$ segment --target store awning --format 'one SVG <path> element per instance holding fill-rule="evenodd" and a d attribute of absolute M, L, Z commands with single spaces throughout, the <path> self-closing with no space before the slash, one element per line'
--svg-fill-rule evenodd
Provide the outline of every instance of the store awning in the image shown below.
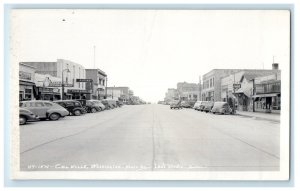
<path fill-rule="evenodd" d="M 275 97 L 279 95 L 279 93 L 272 93 L 270 94 L 263 94 L 255 95 L 251 96 L 254 98 L 263 97 Z"/>
<path fill-rule="evenodd" d="M 36 83 L 27 81 L 19 80 L 19 85 L 24 85 L 31 86 L 35 86 L 35 84 Z"/>

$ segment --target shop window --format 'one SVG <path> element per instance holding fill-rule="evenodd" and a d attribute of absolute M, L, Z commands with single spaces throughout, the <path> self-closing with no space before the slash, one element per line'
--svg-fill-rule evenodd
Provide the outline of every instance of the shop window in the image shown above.
<path fill-rule="evenodd" d="M 26 100 L 29 99 L 31 100 L 32 98 L 32 89 L 25 89 L 25 98 Z"/>

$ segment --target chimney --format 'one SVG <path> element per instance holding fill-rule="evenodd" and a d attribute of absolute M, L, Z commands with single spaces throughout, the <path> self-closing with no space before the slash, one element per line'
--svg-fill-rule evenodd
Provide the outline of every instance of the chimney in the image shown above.
<path fill-rule="evenodd" d="M 272 66 L 272 70 L 278 70 L 279 66 L 279 64 L 277 63 L 273 63 Z"/>

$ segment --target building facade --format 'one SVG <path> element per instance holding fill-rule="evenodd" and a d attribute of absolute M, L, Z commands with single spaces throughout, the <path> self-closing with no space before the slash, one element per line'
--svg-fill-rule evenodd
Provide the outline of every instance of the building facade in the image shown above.
<path fill-rule="evenodd" d="M 258 77 L 254 79 L 255 85 L 254 89 L 255 95 L 253 96 L 254 106 L 254 111 L 275 112 L 280 112 L 281 108 L 281 75 L 280 70 L 279 72 L 271 75 L 260 77 Z"/>
<path fill-rule="evenodd" d="M 270 79 L 277 81 L 278 84 L 280 74 L 280 70 L 274 69 L 270 70 L 242 70 L 238 72 L 229 75 L 221 79 L 221 101 L 228 102 L 232 107 L 234 104 L 236 109 L 242 111 L 255 111 L 255 107 L 259 107 L 259 104 L 253 103 L 258 100 L 263 100 L 261 99 L 255 99 L 255 97 L 263 97 L 257 95 L 256 96 L 257 92 L 263 92 L 261 87 L 262 82 L 270 82 Z M 271 102 L 269 98 L 267 98 L 268 105 L 272 105 L 268 102 Z M 274 102 L 278 103 L 277 98 Z M 265 93 L 260 93 L 265 96 L 266 91 Z M 256 91 L 257 88 L 260 91 Z M 271 94 L 274 95 L 276 94 Z"/>
<path fill-rule="evenodd" d="M 35 82 L 35 74 L 36 68 L 32 66 L 23 63 L 19 63 L 19 99 L 20 101 L 25 100 L 35 100 L 37 96 L 37 90 Z"/>
<path fill-rule="evenodd" d="M 257 77 L 265 76 L 277 73 L 279 71 L 273 70 L 241 70 L 241 71 L 231 74 L 221 79 L 221 101 L 223 101 L 227 102 L 231 105 L 232 105 L 234 101 L 237 105 L 237 109 L 245 111 L 252 110 L 252 105 L 251 98 L 253 95 L 253 80 Z"/>
<path fill-rule="evenodd" d="M 47 74 L 40 74 L 36 73 L 35 76 L 35 83 L 37 87 L 38 91 L 37 100 L 60 100 L 61 98 L 61 92 L 62 88 L 60 87 L 51 87 L 51 84 L 57 84 L 61 83 L 61 78 L 55 77 L 51 75 Z"/>
<path fill-rule="evenodd" d="M 92 90 L 92 93 L 87 95 L 87 99 L 96 99 L 101 100 L 106 98 L 106 92 L 107 80 L 107 76 L 105 72 L 99 69 L 86 69 L 86 77 L 87 79 L 91 79 L 93 81 L 90 83 L 86 83 L 86 90 Z"/>
<path fill-rule="evenodd" d="M 107 87 L 107 98 L 118 100 L 119 100 L 126 104 L 129 102 L 130 98 L 130 96 L 132 97 L 133 95 L 133 91 L 131 96 L 130 93 L 131 93 L 129 87 Z"/>
<path fill-rule="evenodd" d="M 60 78 L 62 82 L 54 84 L 51 85 L 57 87 L 62 87 L 63 84 L 64 86 L 64 98 L 67 99 L 86 99 L 87 95 L 91 94 L 92 90 L 86 90 L 86 82 L 78 82 L 77 79 L 86 79 L 86 75 L 85 68 L 81 65 L 71 61 L 62 59 L 57 59 L 57 61 L 55 62 L 22 62 L 22 63 L 36 68 L 36 73 L 41 74 L 48 74 L 54 77 Z"/>
<path fill-rule="evenodd" d="M 198 98 L 200 90 L 200 85 L 196 83 L 179 82 L 178 84 L 177 82 L 177 88 L 178 94 L 181 100 L 186 101 L 194 101 L 198 100 Z"/>
<path fill-rule="evenodd" d="M 164 102 L 165 101 L 167 103 L 169 103 L 174 100 L 178 100 L 179 99 L 179 95 L 177 89 L 173 88 L 169 88 L 165 94 Z"/>
<path fill-rule="evenodd" d="M 202 80 L 203 84 L 201 90 L 202 97 L 201 98 L 202 101 L 221 101 L 221 79 L 231 74 L 241 71 L 240 69 L 214 69 L 209 72 L 203 75 L 203 79 Z"/>

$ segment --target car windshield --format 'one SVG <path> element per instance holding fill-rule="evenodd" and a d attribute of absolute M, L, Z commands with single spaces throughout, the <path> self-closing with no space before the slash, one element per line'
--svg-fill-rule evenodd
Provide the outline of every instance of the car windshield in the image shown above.
<path fill-rule="evenodd" d="M 216 102 L 214 105 L 214 106 L 219 107 L 223 107 L 225 103 L 221 102 Z"/>

